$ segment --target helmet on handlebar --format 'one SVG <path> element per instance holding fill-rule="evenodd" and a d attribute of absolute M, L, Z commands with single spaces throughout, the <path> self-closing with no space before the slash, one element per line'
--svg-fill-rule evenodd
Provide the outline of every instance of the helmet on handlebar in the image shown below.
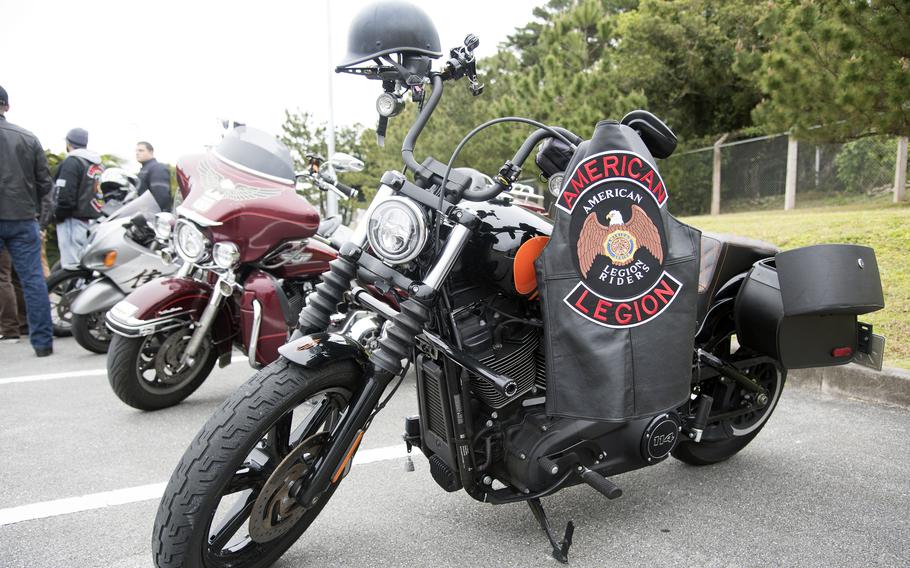
<path fill-rule="evenodd" d="M 429 16 L 420 8 L 410 3 L 398 1 L 384 1 L 369 5 L 357 14 L 350 25 L 348 39 L 348 52 L 338 69 L 349 67 L 386 55 L 397 54 L 414 54 L 437 58 L 442 55 L 438 33 Z"/>
<path fill-rule="evenodd" d="M 103 196 L 105 202 L 115 199 L 121 201 L 125 198 L 129 191 L 138 189 L 138 177 L 119 167 L 112 167 L 105 170 L 102 174 L 100 180 L 100 186 Z"/>

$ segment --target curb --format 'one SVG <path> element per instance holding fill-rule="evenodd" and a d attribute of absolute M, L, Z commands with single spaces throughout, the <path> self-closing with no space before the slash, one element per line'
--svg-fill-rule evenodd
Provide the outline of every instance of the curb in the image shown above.
<path fill-rule="evenodd" d="M 791 370 L 788 374 L 787 381 L 789 385 L 826 394 L 900 406 L 910 409 L 910 372 L 901 369 L 885 367 L 881 372 L 854 364 L 840 366 Z"/>

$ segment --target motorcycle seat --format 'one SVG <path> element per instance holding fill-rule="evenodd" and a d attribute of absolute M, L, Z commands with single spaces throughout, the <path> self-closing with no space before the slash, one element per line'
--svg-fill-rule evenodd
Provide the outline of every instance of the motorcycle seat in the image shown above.
<path fill-rule="evenodd" d="M 710 302 L 720 287 L 738 274 L 748 271 L 755 262 L 776 255 L 781 249 L 764 241 L 731 235 L 704 232 L 701 239 L 701 255 L 698 290 L 698 321 L 701 322 L 710 306 Z"/>

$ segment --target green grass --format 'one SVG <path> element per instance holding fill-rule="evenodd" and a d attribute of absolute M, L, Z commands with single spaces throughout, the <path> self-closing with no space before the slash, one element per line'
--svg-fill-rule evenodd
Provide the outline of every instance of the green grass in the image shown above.
<path fill-rule="evenodd" d="M 872 203 L 783 211 L 767 211 L 681 218 L 685 222 L 705 231 L 733 234 L 769 241 L 785 249 L 824 243 L 840 243 L 866 245 L 875 249 L 883 285 L 886 306 L 884 310 L 862 316 L 862 320 L 873 324 L 876 332 L 886 336 L 885 365 L 910 368 L 910 261 L 910 202 L 899 205 L 876 202 Z"/>

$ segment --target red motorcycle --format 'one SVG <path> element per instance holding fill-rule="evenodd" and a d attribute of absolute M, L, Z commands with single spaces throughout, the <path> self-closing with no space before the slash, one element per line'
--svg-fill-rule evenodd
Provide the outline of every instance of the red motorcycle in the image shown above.
<path fill-rule="evenodd" d="M 154 226 L 159 239 L 169 242 L 173 249 L 163 254 L 165 262 L 184 261 L 174 277 L 158 279 L 141 286 L 108 312 L 107 325 L 114 332 L 107 359 L 108 377 L 115 394 L 128 405 L 147 411 L 175 405 L 195 391 L 217 363 L 222 367 L 230 363 L 234 346 L 246 353 L 251 367 L 258 368 L 273 361 L 296 323 L 306 295 L 311 292 L 336 255 L 339 243 L 318 234 L 321 220 L 316 209 L 295 191 L 297 177 L 288 149 L 269 134 L 243 126 L 231 131 L 211 153 L 182 158 L 177 165 L 177 179 L 185 200 L 176 210 L 176 215 L 160 213 Z M 323 190 L 330 189 L 351 198 L 357 191 L 337 182 L 331 165 L 320 169 L 316 159 L 306 176 Z M 354 171 L 363 164 L 350 156 L 340 155 L 338 171 Z M 331 219 L 325 225 L 338 226 Z"/>

